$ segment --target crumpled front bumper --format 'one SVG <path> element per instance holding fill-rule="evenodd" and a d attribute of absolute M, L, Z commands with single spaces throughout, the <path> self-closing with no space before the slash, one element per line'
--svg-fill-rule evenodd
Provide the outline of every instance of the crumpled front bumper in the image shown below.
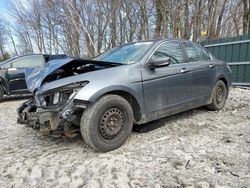
<path fill-rule="evenodd" d="M 60 108 L 51 109 L 47 109 L 39 107 L 36 106 L 35 101 L 36 100 L 32 99 L 28 101 L 23 103 L 17 110 L 18 116 L 17 122 L 20 124 L 25 124 L 30 126 L 34 128 L 40 129 L 43 132 L 48 132 L 58 130 L 62 130 L 69 129 L 69 128 L 72 124 L 76 125 L 79 120 L 78 121 L 79 116 L 76 112 L 82 111 L 84 106 L 80 106 L 76 104 L 72 101 L 68 103 L 64 106 Z"/>
<path fill-rule="evenodd" d="M 17 111 L 18 113 L 18 117 L 17 122 L 21 124 L 26 124 L 34 128 L 40 128 L 40 130 L 46 132 L 44 131 L 56 130 L 60 125 L 60 124 L 64 122 L 64 120 L 60 118 L 60 113 L 47 109 L 45 109 L 37 108 L 32 100 L 29 100 L 21 105 L 18 109 Z"/>
<path fill-rule="evenodd" d="M 30 117 L 26 114 L 29 113 L 31 110 L 33 106 L 34 108 L 33 99 L 31 99 L 25 102 L 20 106 L 17 109 L 17 113 L 18 117 L 17 119 L 17 123 L 22 124 L 29 124 L 29 120 L 33 121 L 31 120 L 34 118 L 30 119 Z M 31 123 L 32 125 L 32 122 Z"/>

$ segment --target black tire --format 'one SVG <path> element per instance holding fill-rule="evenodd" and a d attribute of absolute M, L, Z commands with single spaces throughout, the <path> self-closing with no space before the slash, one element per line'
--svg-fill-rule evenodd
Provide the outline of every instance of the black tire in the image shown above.
<path fill-rule="evenodd" d="M 2 101 L 4 93 L 4 91 L 1 85 L 0 86 L 0 101 Z"/>
<path fill-rule="evenodd" d="M 213 111 L 220 110 L 223 108 L 226 102 L 226 100 L 228 96 L 228 89 L 224 82 L 222 80 L 218 80 L 214 88 L 212 96 L 212 100 L 211 104 L 207 105 L 207 107 L 208 109 Z"/>
<path fill-rule="evenodd" d="M 93 147 L 95 151 L 107 152 L 115 149 L 121 146 L 127 139 L 131 133 L 133 125 L 133 112 L 131 106 L 128 101 L 121 97 L 117 95 L 107 95 L 102 97 L 96 102 L 87 108 L 83 113 L 81 119 L 80 128 L 82 136 L 86 143 Z"/>

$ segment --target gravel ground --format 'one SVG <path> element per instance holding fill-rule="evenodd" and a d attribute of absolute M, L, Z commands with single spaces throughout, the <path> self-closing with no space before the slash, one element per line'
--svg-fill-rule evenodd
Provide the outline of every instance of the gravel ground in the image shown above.
<path fill-rule="evenodd" d="M 203 108 L 193 110 L 186 112 L 145 125 L 141 129 L 144 133 L 133 132 L 129 139 L 120 149 L 107 153 L 97 153 L 87 146 L 81 137 L 71 138 L 54 138 L 50 136 L 43 136 L 40 132 L 16 123 L 16 107 L 24 100 L 5 101 L 0 104 L 0 187 L 119 187 L 197 187 L 210 187 L 250 187 L 250 90 L 234 89 L 231 92 L 225 108 L 218 112 L 209 112 Z"/>

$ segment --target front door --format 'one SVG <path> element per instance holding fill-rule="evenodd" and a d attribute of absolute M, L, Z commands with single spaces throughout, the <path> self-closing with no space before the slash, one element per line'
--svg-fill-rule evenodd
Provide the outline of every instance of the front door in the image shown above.
<path fill-rule="evenodd" d="M 24 78 L 25 78 L 24 68 L 18 68 L 10 67 L 12 68 L 8 68 L 7 72 L 9 83 L 8 82 L 9 86 L 9 91 L 12 93 L 16 92 L 25 91 L 26 87 L 26 83 Z"/>
<path fill-rule="evenodd" d="M 189 70 L 188 63 L 184 63 L 183 51 L 179 42 L 177 41 L 169 41 L 165 42 L 158 47 L 151 57 L 150 61 L 152 61 L 163 58 L 170 57 L 171 61 L 170 65 L 168 66 L 151 69 L 146 64 L 142 71 L 143 84 L 144 98 L 144 105 L 146 110 L 146 114 L 150 115 L 154 118 L 162 117 L 163 114 L 167 114 L 179 109 L 183 108 L 184 104 L 189 101 L 190 97 L 190 84 L 191 74 Z"/>

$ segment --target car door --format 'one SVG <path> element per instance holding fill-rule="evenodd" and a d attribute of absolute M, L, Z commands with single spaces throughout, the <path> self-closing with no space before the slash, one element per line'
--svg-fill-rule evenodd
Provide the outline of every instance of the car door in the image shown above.
<path fill-rule="evenodd" d="M 215 75 L 216 73 L 215 64 L 212 59 L 210 55 L 200 46 L 194 43 L 188 42 L 183 42 L 183 45 L 188 59 L 189 65 L 189 69 L 192 74 L 191 86 L 192 90 L 191 91 L 193 100 L 195 100 L 198 102 L 204 102 L 211 96 L 213 88 L 213 86 L 215 82 Z"/>
<path fill-rule="evenodd" d="M 169 57 L 171 60 L 170 66 L 159 67 L 152 69 L 148 66 L 148 63 L 146 63 L 142 71 L 143 88 L 144 96 L 144 104 L 146 111 L 146 113 L 152 115 L 152 118 L 158 118 L 170 113 L 176 110 L 183 108 L 185 104 L 189 101 L 190 97 L 189 93 L 190 91 L 190 83 L 191 75 L 189 71 L 188 65 L 185 61 L 183 54 L 183 50 L 180 45 L 179 41 L 168 41 L 160 44 L 151 57 L 149 61 L 152 60 L 157 60 L 157 58 Z"/>
<path fill-rule="evenodd" d="M 42 66 L 44 63 L 44 59 L 42 55 L 31 55 L 29 56 L 25 56 L 18 58 L 14 60 L 10 63 L 10 67 L 7 70 L 8 83 L 9 87 L 9 91 L 12 93 L 23 93 L 27 92 L 27 88 L 25 78 L 25 69 L 29 67 Z"/>

